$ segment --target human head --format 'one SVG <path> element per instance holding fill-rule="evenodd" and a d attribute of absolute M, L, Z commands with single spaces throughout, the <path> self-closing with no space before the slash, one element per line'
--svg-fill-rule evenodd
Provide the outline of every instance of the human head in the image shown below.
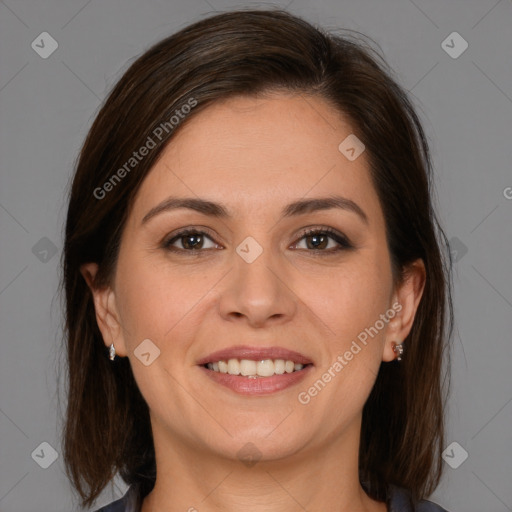
<path fill-rule="evenodd" d="M 224 100 L 239 97 L 262 97 L 271 93 L 285 92 L 322 99 L 349 122 L 354 133 L 364 144 L 371 177 L 384 216 L 393 281 L 399 284 L 409 264 L 420 258 L 424 263 L 427 279 L 410 333 L 404 341 L 407 353 L 406 364 L 382 364 L 375 385 L 364 407 L 360 451 L 361 478 L 374 496 L 381 496 L 383 482 L 402 484 L 420 495 L 429 493 L 438 482 L 441 466 L 438 458 L 443 442 L 443 412 L 441 363 L 445 341 L 447 279 L 440 247 L 442 235 L 431 202 L 431 165 L 427 141 L 414 108 L 377 53 L 359 41 L 325 34 L 299 19 L 281 11 L 244 11 L 221 14 L 201 21 L 160 42 L 145 53 L 126 72 L 110 94 L 90 130 L 79 158 L 70 196 L 64 255 L 64 284 L 66 296 L 66 321 L 70 380 L 65 442 L 67 467 L 83 498 L 93 501 L 117 468 L 128 483 L 154 478 L 154 457 L 148 408 L 138 389 L 126 357 L 111 364 L 107 357 L 104 337 L 98 328 L 92 295 L 79 269 L 87 262 L 99 264 L 94 286 L 108 286 L 114 279 L 122 234 L 140 188 L 171 142 L 200 113 Z M 121 170 L 140 147 L 152 145 L 144 157 Z M 422 454 L 411 461 L 411 453 Z"/>

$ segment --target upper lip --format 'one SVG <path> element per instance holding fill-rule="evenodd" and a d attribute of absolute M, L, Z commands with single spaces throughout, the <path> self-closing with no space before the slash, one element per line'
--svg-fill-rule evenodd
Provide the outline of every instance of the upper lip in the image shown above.
<path fill-rule="evenodd" d="M 309 358 L 298 352 L 281 347 L 263 347 L 241 346 L 235 346 L 214 352 L 198 360 L 197 364 L 200 365 L 217 362 L 222 360 L 226 361 L 230 359 L 245 359 L 258 361 L 268 359 L 276 359 L 291 360 L 296 363 L 299 363 L 304 365 L 313 363 Z"/>

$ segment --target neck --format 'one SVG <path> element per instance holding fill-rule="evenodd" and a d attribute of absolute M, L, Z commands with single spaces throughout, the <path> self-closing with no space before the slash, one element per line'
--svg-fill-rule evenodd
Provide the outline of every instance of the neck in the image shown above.
<path fill-rule="evenodd" d="M 234 512 L 239 510 L 286 512 L 301 510 L 315 511 L 358 512 L 383 512 L 387 510 L 384 503 L 375 501 L 368 497 L 359 483 L 358 471 L 359 424 L 350 427 L 341 436 L 301 449 L 295 454 L 280 460 L 260 460 L 252 464 L 221 457 L 217 454 L 209 453 L 185 442 L 178 442 L 158 429 L 153 429 L 157 470 L 157 477 L 153 491 L 143 501 L 142 512 Z"/>

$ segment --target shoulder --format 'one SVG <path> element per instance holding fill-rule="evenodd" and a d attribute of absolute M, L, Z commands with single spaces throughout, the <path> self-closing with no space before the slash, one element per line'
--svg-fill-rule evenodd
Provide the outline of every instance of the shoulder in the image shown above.
<path fill-rule="evenodd" d="M 95 511 L 96 512 L 140 512 L 139 488 L 135 485 L 131 485 L 123 496 L 117 500 Z"/>
<path fill-rule="evenodd" d="M 410 492 L 400 487 L 390 486 L 389 491 L 389 512 L 450 512 L 439 505 L 427 500 L 420 500 L 419 502 L 415 502 L 412 500 Z"/>

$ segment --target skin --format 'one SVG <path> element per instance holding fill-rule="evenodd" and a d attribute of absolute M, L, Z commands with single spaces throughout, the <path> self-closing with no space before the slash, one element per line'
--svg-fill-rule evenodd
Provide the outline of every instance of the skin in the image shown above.
<path fill-rule="evenodd" d="M 398 286 L 393 285 L 383 214 L 370 175 L 365 153 L 351 162 L 337 148 L 352 131 L 347 121 L 321 98 L 285 94 L 271 94 L 258 98 L 239 97 L 215 103 L 185 123 L 140 187 L 123 233 L 116 272 L 109 288 L 94 288 L 95 263 L 84 265 L 81 271 L 93 291 L 97 320 L 107 346 L 114 342 L 118 356 L 129 358 L 138 385 L 149 406 L 157 461 L 156 487 L 144 500 L 142 511 L 318 511 L 385 511 L 385 504 L 368 498 L 358 481 L 358 454 L 362 409 L 373 386 L 380 364 L 397 358 L 391 344 L 404 340 L 411 328 L 424 286 L 425 272 L 421 259 L 411 265 L 408 278 Z M 198 359 L 218 350 L 240 344 L 260 346 L 280 346 L 303 353 L 315 363 L 312 371 L 302 383 L 267 396 L 245 397 L 212 382 L 197 365 Z M 306 406 L 297 401 L 299 392 L 307 391 L 364 330 L 398 302 L 403 307 Z M 349 197 L 367 214 L 368 225 L 352 210 L 331 209 L 280 219 L 281 208 L 294 200 L 333 195 Z M 187 209 L 162 212 L 143 224 L 143 216 L 169 196 L 196 197 L 222 203 L 234 216 L 221 220 Z M 311 237 L 302 237 L 304 228 L 330 227 L 347 236 L 355 249 L 329 253 L 338 243 L 329 237 L 316 252 Z M 162 240 L 186 227 L 210 230 L 199 244 L 200 257 L 185 248 L 191 237 L 177 239 L 173 245 L 182 253 L 174 253 L 162 247 Z M 148 337 L 162 351 L 148 367 L 140 363 L 133 350 Z M 253 263 L 247 263 L 235 250 L 248 235 L 254 238 L 264 251 Z M 261 458 L 250 467 L 239 460 L 238 451 L 248 443 L 255 445 Z"/>

